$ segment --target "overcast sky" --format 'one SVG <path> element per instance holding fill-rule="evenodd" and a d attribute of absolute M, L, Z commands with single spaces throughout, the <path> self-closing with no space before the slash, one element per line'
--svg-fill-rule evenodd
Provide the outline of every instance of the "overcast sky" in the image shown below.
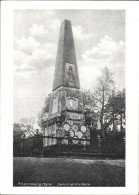
<path fill-rule="evenodd" d="M 63 19 L 67 19 L 72 22 L 72 26 L 76 52 L 81 88 L 90 89 L 94 89 L 96 85 L 96 79 L 101 73 L 101 69 L 106 66 L 114 73 L 114 77 L 117 89 L 123 89 L 125 86 L 125 78 L 124 74 L 125 70 L 125 61 L 124 57 L 125 53 L 125 12 L 122 10 L 47 10 L 15 10 L 14 13 L 14 122 L 23 117 L 32 117 L 36 116 L 43 106 L 45 97 L 51 92 L 53 79 L 55 62 L 59 32 L 60 25 Z"/>

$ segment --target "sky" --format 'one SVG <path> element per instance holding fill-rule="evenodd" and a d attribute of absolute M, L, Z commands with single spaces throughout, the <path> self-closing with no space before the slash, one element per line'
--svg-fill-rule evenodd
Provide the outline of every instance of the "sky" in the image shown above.
<path fill-rule="evenodd" d="M 65 19 L 71 20 L 75 46 L 81 88 L 95 90 L 97 82 L 97 77 L 101 75 L 101 70 L 107 66 L 114 74 L 116 89 L 121 90 L 125 87 L 125 14 L 124 10 L 49 10 L 45 9 L 41 10 L 25 10 L 22 9 L 18 10 L 14 10 L 14 64 L 14 122 L 18 122 L 21 118 L 28 117 L 35 117 L 41 110 L 44 105 L 44 101 L 48 94 L 51 93 L 53 80 L 55 63 L 60 26 L 61 22 Z"/>

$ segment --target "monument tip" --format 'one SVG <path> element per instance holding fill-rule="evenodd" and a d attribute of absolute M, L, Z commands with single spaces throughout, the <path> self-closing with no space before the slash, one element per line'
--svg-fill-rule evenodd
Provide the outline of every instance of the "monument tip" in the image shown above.
<path fill-rule="evenodd" d="M 70 23 L 71 23 L 71 21 L 67 19 L 65 19 L 64 18 L 63 23 L 65 22 L 66 24 L 67 22 Z"/>

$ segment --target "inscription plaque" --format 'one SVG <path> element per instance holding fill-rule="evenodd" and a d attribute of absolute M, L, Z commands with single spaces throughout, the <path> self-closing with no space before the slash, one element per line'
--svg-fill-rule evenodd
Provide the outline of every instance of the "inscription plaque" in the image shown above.
<path fill-rule="evenodd" d="M 69 111 L 68 115 L 68 119 L 75 120 L 82 120 L 83 118 L 83 114 L 75 113 L 70 112 L 72 113 L 70 113 Z"/>

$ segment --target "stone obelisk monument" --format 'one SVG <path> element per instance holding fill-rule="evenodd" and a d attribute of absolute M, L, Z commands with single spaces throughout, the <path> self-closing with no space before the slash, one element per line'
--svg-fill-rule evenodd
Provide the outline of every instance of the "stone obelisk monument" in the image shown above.
<path fill-rule="evenodd" d="M 64 20 L 61 25 L 60 32 L 58 47 L 56 62 L 55 69 L 54 79 L 53 86 L 53 90 L 54 90 L 61 86 L 76 88 L 80 89 L 79 77 L 78 73 L 77 62 L 76 58 L 75 49 L 72 31 L 71 22 L 67 20 Z"/>
<path fill-rule="evenodd" d="M 64 20 L 61 25 L 58 45 L 54 76 L 52 92 L 49 107 L 48 120 L 44 124 L 44 128 L 45 136 L 50 136 L 50 138 L 46 138 L 44 142 L 44 147 L 51 146 L 56 146 L 60 139 L 60 144 L 63 145 L 73 144 L 78 145 L 88 144 L 89 142 L 85 140 L 90 138 L 89 130 L 85 127 L 85 118 L 83 112 L 83 102 L 82 95 L 80 91 L 80 86 L 78 70 L 76 56 L 75 48 L 72 30 L 71 22 L 67 20 Z M 52 139 L 53 137 L 59 139 Z"/>

